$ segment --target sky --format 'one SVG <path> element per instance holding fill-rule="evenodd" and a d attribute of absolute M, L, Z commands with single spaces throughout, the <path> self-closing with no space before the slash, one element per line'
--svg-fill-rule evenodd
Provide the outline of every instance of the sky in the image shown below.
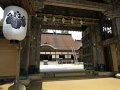
<path fill-rule="evenodd" d="M 73 39 L 80 40 L 82 37 L 82 32 L 74 32 L 76 31 L 72 32 L 74 31 L 69 31 L 70 34 L 72 34 Z M 0 21 L 3 17 L 3 12 L 4 12 L 0 6 Z M 60 31 L 57 31 L 57 33 L 60 33 Z M 51 30 L 50 32 L 52 32 Z"/>
<path fill-rule="evenodd" d="M 80 40 L 81 40 L 82 36 L 82 32 L 70 31 L 68 32 L 71 34 L 72 34 L 73 39 Z"/>
<path fill-rule="evenodd" d="M 0 21 L 3 17 L 3 11 L 1 7 L 0 8 Z"/>
<path fill-rule="evenodd" d="M 82 32 L 73 31 L 69 31 L 69 32 L 72 36 L 74 40 L 81 40 L 82 36 Z M 48 32 L 53 33 L 54 30 L 48 30 Z M 61 31 L 59 30 L 55 30 L 57 33 L 61 33 Z"/>

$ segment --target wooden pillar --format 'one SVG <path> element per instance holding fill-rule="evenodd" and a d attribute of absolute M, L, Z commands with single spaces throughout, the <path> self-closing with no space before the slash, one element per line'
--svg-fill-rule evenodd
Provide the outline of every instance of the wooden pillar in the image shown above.
<path fill-rule="evenodd" d="M 100 24 L 95 27 L 97 27 L 96 30 L 97 28 L 96 33 L 96 45 L 97 49 L 96 47 L 97 55 L 97 63 L 100 64 L 104 65 L 105 61 L 104 57 L 104 53 L 103 49 L 102 40 L 101 31 L 102 29 Z"/>
<path fill-rule="evenodd" d="M 27 74 L 28 75 L 29 64 L 30 58 L 30 45 L 31 33 L 31 29 L 30 31 L 31 27 L 31 16 L 29 16 L 28 23 L 28 36 L 27 43 L 28 41 L 27 46 L 27 64 L 26 68 Z"/>
<path fill-rule="evenodd" d="M 114 7 L 114 10 L 111 10 L 104 15 L 107 15 L 108 18 L 109 16 L 112 20 L 112 25 L 113 29 L 112 27 L 113 31 L 114 37 L 115 38 L 117 42 L 116 43 L 116 51 L 117 57 L 118 69 L 120 72 L 120 11 L 119 13 L 120 9 L 119 7 Z"/>
<path fill-rule="evenodd" d="M 30 86 L 26 89 L 29 90 L 42 90 L 42 81 L 40 79 L 39 81 L 35 80 L 36 81 L 31 81 Z"/>
<path fill-rule="evenodd" d="M 39 35 L 39 66 L 40 66 L 41 56 L 41 52 L 40 54 L 41 50 L 41 38 L 42 30 L 42 26 L 40 24 L 39 30 L 40 34 Z M 39 68 L 40 71 L 40 67 Z"/>
<path fill-rule="evenodd" d="M 97 52 L 96 47 L 97 49 L 96 37 L 96 33 L 97 27 L 96 29 L 95 25 L 91 25 L 91 31 L 90 29 L 91 34 L 91 38 L 92 48 L 92 57 L 94 69 L 97 67 Z M 93 32 L 94 32 L 94 33 L 93 34 Z"/>
<path fill-rule="evenodd" d="M 117 49 L 116 47 L 117 51 L 115 52 L 117 52 L 117 56 L 118 68 L 119 72 L 120 70 L 120 40 L 117 44 Z"/>
<path fill-rule="evenodd" d="M 113 31 L 114 35 L 116 38 L 117 42 L 116 43 L 116 48 L 117 58 L 118 68 L 120 72 L 120 18 L 114 18 L 112 19 L 113 25 Z"/>
<path fill-rule="evenodd" d="M 31 25 L 30 38 L 29 36 L 30 40 L 30 46 L 29 59 L 29 72 L 28 70 L 29 74 L 34 74 L 36 72 L 35 67 L 35 54 L 36 56 L 35 49 L 35 26 L 36 28 L 35 22 L 33 18 L 33 15 L 31 18 Z"/>
<path fill-rule="evenodd" d="M 92 48 L 93 56 L 93 60 L 94 68 L 97 70 L 104 70 L 104 56 L 103 47 L 101 43 L 102 43 L 101 36 L 101 29 L 100 24 L 96 24 L 91 26 L 91 30 L 92 36 L 91 34 L 92 40 Z"/>
<path fill-rule="evenodd" d="M 111 44 L 110 46 L 112 58 L 113 67 L 113 71 L 118 72 L 118 65 L 117 58 L 116 49 L 116 45 L 115 44 Z"/>
<path fill-rule="evenodd" d="M 39 72 L 40 60 L 40 43 L 41 31 L 41 26 L 42 25 L 38 24 L 38 30 L 36 32 L 36 67 L 38 70 Z M 39 21 L 38 23 L 40 23 Z"/>
<path fill-rule="evenodd" d="M 30 43 L 31 33 L 30 35 L 31 31 L 31 17 L 29 14 L 28 21 L 28 28 L 26 37 L 21 43 L 22 48 L 21 53 L 21 62 L 20 71 L 20 75 L 25 76 L 29 75 L 28 74 L 28 72 L 30 57 Z"/>
<path fill-rule="evenodd" d="M 32 17 L 31 24 L 32 22 L 31 27 L 31 33 L 30 37 L 31 35 L 30 44 L 30 54 L 29 69 L 29 74 L 39 73 L 37 72 L 39 72 L 39 68 L 40 56 L 40 38 L 41 28 L 39 20 L 35 17 Z"/>
<path fill-rule="evenodd" d="M 96 40 L 96 51 L 97 65 L 97 69 L 101 71 L 104 71 L 105 63 L 104 53 L 102 43 L 102 39 L 101 32 L 102 28 L 100 23 L 95 26 L 96 28 L 96 38 L 95 36 Z"/>

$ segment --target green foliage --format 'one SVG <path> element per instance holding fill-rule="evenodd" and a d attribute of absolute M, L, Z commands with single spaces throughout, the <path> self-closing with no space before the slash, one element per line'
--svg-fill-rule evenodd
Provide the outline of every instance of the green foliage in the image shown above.
<path fill-rule="evenodd" d="M 48 29 L 42 29 L 42 33 L 48 33 Z"/>
<path fill-rule="evenodd" d="M 62 30 L 61 33 L 64 34 L 68 34 L 70 33 L 66 30 Z"/>

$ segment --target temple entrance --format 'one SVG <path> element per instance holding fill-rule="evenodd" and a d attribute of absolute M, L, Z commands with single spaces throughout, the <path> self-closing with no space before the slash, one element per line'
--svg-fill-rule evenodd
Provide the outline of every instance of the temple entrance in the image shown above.
<path fill-rule="evenodd" d="M 19 6 L 23 8 L 28 12 L 28 29 L 26 38 L 22 41 L 21 40 L 21 45 L 22 49 L 21 51 L 20 66 L 19 64 L 21 70 L 18 74 L 18 77 L 20 72 L 25 74 L 23 75 L 19 75 L 23 78 L 19 78 L 28 81 L 27 90 L 32 90 L 34 88 L 35 90 L 42 90 L 42 79 L 47 78 L 62 78 L 67 76 L 71 77 L 84 76 L 101 76 L 106 75 L 106 70 L 107 72 L 112 72 L 112 73 L 120 71 L 120 69 L 118 70 L 120 66 L 120 61 L 119 57 L 120 51 L 120 46 L 119 48 L 120 43 L 118 43 L 120 40 L 120 34 L 119 29 L 120 31 L 119 19 L 120 15 L 119 0 L 114 0 L 116 1 L 110 0 L 75 0 L 76 1 L 70 0 L 56 0 L 18 0 L 20 1 L 14 0 L 0 0 L 0 4 L 3 9 L 4 9 L 8 6 L 15 5 Z M 42 29 L 44 30 L 49 29 L 56 30 L 60 30 L 65 31 L 63 30 L 72 31 L 81 31 L 82 33 L 82 48 L 77 49 L 75 54 L 70 51 L 72 51 L 71 48 L 76 48 L 70 46 L 75 44 L 70 40 L 67 38 L 71 36 L 69 35 L 62 35 L 62 38 L 54 33 L 50 36 L 51 35 L 46 35 L 43 39 L 47 41 L 42 42 L 42 38 L 41 37 L 42 33 Z M 5 58 L 7 58 L 6 64 L 8 63 L 9 57 L 15 59 L 13 60 L 18 60 L 13 56 L 18 56 L 13 52 L 14 48 L 11 49 L 12 48 L 8 46 L 7 50 L 4 50 L 4 54 L 3 52 L 3 48 L 1 48 L 1 57 Z M 42 66 L 46 68 L 41 69 L 41 67 L 40 60 L 51 61 L 53 60 L 57 62 L 60 61 L 60 63 L 54 63 L 58 66 L 57 69 L 55 64 L 51 69 L 51 65 L 47 64 Z M 22 19 L 27 20 L 27 19 L 24 19 L 22 14 L 18 14 L 17 20 L 15 21 L 22 21 Z M 63 60 L 62 62 L 61 58 L 68 60 L 71 64 L 64 65 Z M 75 63 L 70 59 L 78 60 L 73 58 L 75 57 L 79 57 L 78 61 L 81 61 L 77 63 Z M 46 51 L 42 51 L 41 44 L 43 43 L 42 47 L 43 46 L 48 47 Z M 3 76 L 3 80 L 7 81 L 8 77 L 7 79 L 4 74 Z M 53 40 L 56 42 L 52 42 L 53 46 L 49 41 Z M 46 53 L 42 53 L 42 55 L 41 56 L 41 52 L 48 52 Z M 45 71 L 47 66 L 48 70 L 49 71 Z M 58 43 L 57 39 L 61 40 Z M 1 30 L 2 32 L 2 26 L 0 26 Z M 33 87 L 38 87 L 38 89 L 36 89 Z M 64 42 L 65 44 L 61 43 L 61 45 L 60 42 Z M 16 23 L 14 21 L 14 19 L 12 23 Z M 4 57 L 4 55 L 7 55 L 7 57 Z M 49 47 L 51 47 L 49 52 Z M 1 34 L 0 34 L 1 37 L 3 35 Z M 1 70 L 0 74 L 3 71 Z M 11 15 L 9 16 L 13 18 Z M 70 49 L 68 49 L 69 45 Z M 7 68 L 9 68 L 8 66 L 7 64 Z M 16 80 L 14 78 L 14 80 L 12 82 Z M 9 47 L 10 49 L 8 52 Z M 4 58 L 3 60 L 0 61 L 4 61 Z M 14 70 L 15 68 L 11 69 Z M 70 44 L 67 43 L 70 42 Z M 8 76 L 11 77 L 11 75 Z M 20 11 L 15 11 L 18 12 Z M 76 42 L 78 41 L 73 41 Z M 107 75 L 110 76 L 112 75 Z"/>

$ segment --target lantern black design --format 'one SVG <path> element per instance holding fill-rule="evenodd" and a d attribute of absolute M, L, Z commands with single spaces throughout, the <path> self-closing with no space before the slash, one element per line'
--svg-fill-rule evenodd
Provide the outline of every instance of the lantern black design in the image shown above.
<path fill-rule="evenodd" d="M 8 13 L 6 21 L 7 24 L 11 24 L 12 28 L 17 29 L 18 29 L 22 26 L 23 27 L 25 27 L 26 23 L 25 22 L 25 16 L 20 17 L 22 16 L 21 15 L 19 11 L 15 11 L 17 12 L 14 12 L 13 16 L 12 13 Z"/>
<path fill-rule="evenodd" d="M 26 35 L 27 31 L 28 16 L 28 15 L 25 9 L 22 8 L 17 6 L 9 6 L 5 8 L 4 11 L 3 26 L 3 35 L 4 35 L 6 39 L 11 40 L 16 40 L 20 41 L 24 39 Z"/>

